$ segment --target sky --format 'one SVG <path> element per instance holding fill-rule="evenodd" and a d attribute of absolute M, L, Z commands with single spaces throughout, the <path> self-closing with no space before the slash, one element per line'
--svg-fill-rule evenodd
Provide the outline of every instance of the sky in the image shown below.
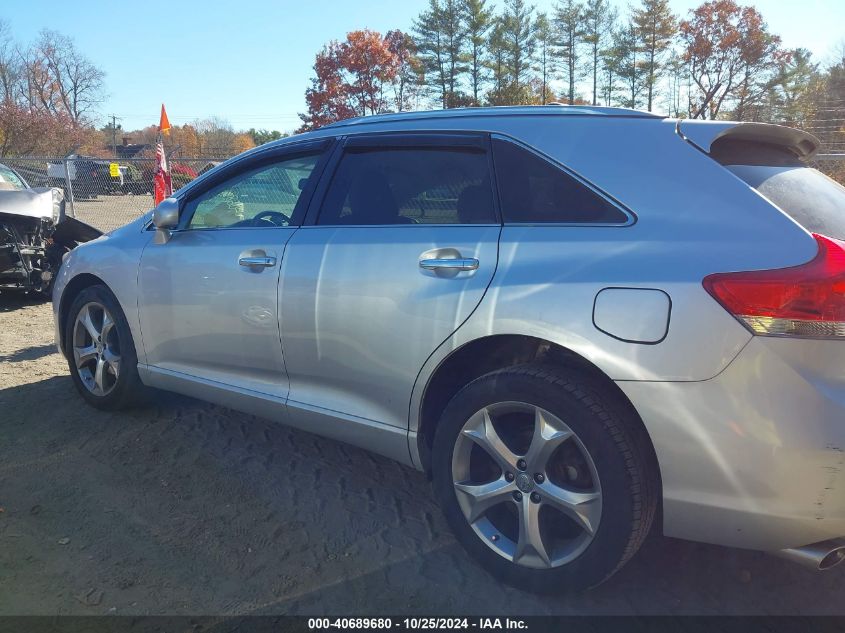
<path fill-rule="evenodd" d="M 237 129 L 258 128 L 292 131 L 300 123 L 296 113 L 305 111 L 304 92 L 313 73 L 314 56 L 329 39 L 342 39 L 349 30 L 368 28 L 382 32 L 392 29 L 410 30 L 414 18 L 425 8 L 428 0 L 266 0 L 208 1 L 184 0 L 129 2 L 114 0 L 41 0 L 3 0 L 0 4 L 0 17 L 9 23 L 15 40 L 23 44 L 33 40 L 44 27 L 72 36 L 80 50 L 105 71 L 107 98 L 99 112 L 100 125 L 113 113 L 126 131 L 157 123 L 161 102 L 165 103 L 171 123 L 180 124 L 214 116 L 227 120 Z M 786 47 L 808 47 L 820 62 L 832 62 L 834 49 L 845 43 L 845 3 L 841 0 L 744 0 L 761 11 L 772 32 L 781 36 Z M 669 0 L 676 13 L 683 15 L 703 0 Z M 556 0 L 535 0 L 537 9 L 552 12 Z M 630 3 L 626 0 L 612 0 L 623 14 Z"/>

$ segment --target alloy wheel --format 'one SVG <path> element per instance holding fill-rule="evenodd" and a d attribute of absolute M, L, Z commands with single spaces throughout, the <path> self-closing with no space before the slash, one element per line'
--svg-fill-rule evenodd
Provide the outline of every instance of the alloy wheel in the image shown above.
<path fill-rule="evenodd" d="M 580 439 L 566 423 L 550 412 L 531 404 L 520 402 L 501 402 L 482 408 L 468 419 L 457 438 L 452 455 L 452 475 L 457 500 L 466 520 L 485 544 L 506 559 L 518 565 L 540 569 L 558 567 L 577 559 L 594 539 L 601 518 L 602 498 L 598 474 L 592 459 Z"/>
<path fill-rule="evenodd" d="M 116 385 L 120 374 L 121 364 L 120 342 L 114 319 L 106 307 L 97 302 L 89 302 L 82 307 L 76 317 L 73 330 L 72 344 L 75 367 L 82 382 L 90 392 L 97 396 L 104 396 L 110 393 Z"/>

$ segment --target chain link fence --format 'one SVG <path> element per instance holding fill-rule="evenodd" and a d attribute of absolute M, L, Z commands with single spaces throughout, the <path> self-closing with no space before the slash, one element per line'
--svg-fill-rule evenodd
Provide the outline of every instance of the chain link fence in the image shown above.
<path fill-rule="evenodd" d="M 64 191 L 69 214 L 103 231 L 110 231 L 135 219 L 153 207 L 153 180 L 155 161 L 149 158 L 137 158 L 113 160 L 89 158 L 26 157 L 22 158 L 0 158 L 0 162 L 12 168 L 27 181 L 30 187 L 57 187 Z M 212 159 L 170 158 L 169 163 L 174 191 L 178 189 L 226 159 Z M 813 166 L 845 185 L 845 154 L 825 154 L 815 157 Z"/>
<path fill-rule="evenodd" d="M 22 157 L 16 158 L 0 158 L 0 162 L 15 170 L 31 187 L 55 187 L 64 190 L 67 213 L 103 231 L 110 231 L 135 219 L 153 207 L 153 178 L 155 170 L 155 160 L 150 158 L 114 159 L 45 157 Z M 173 189 L 178 189 L 226 159 L 179 159 L 169 159 Z"/>
<path fill-rule="evenodd" d="M 845 185 L 845 154 L 821 154 L 814 157 L 813 166 L 837 181 L 841 184 Z"/>

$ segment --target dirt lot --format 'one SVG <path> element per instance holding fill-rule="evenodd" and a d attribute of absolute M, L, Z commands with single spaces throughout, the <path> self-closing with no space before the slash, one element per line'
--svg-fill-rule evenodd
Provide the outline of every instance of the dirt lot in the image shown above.
<path fill-rule="evenodd" d="M 76 218 L 93 226 L 105 232 L 118 228 L 135 219 L 153 207 L 153 198 L 148 195 L 101 195 L 91 199 L 81 199 L 74 202 L 74 214 Z"/>
<path fill-rule="evenodd" d="M 423 475 L 366 452 L 211 405 L 163 394 L 147 408 L 119 414 L 101 413 L 85 406 L 74 390 L 63 360 L 53 348 L 50 305 L 0 296 L 0 614 L 246 614 L 250 613 L 335 614 L 419 613 L 522 614 L 802 614 L 845 613 L 845 568 L 818 575 L 760 553 L 731 550 L 654 537 L 627 568 L 601 588 L 581 596 L 538 597 L 500 586 L 470 561 L 452 539 Z"/>

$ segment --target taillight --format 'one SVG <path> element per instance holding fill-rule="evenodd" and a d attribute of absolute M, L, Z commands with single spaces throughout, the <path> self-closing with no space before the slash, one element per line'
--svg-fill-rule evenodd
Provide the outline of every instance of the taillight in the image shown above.
<path fill-rule="evenodd" d="M 819 247 L 818 255 L 808 263 L 788 268 L 770 270 L 711 274 L 703 280 L 704 288 L 729 312 L 741 321 L 755 334 L 772 336 L 845 337 L 845 242 L 813 233 Z"/>

